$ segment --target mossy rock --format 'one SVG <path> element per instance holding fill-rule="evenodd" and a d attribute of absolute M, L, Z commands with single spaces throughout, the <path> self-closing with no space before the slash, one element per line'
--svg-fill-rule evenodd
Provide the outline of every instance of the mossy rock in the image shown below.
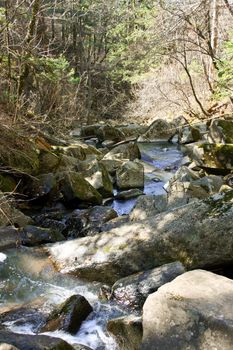
<path fill-rule="evenodd" d="M 7 167 L 12 168 L 16 171 L 34 175 L 38 173 L 39 165 L 38 152 L 34 143 L 28 138 L 23 136 L 19 133 L 12 129 L 2 126 L 0 128 L 1 135 L 0 142 L 0 165 Z"/>
<path fill-rule="evenodd" d="M 233 121 L 231 120 L 226 120 L 222 119 L 220 120 L 214 120 L 211 124 L 209 133 L 208 137 L 210 142 L 218 143 L 233 144 Z"/>
<path fill-rule="evenodd" d="M 66 172 L 58 174 L 61 186 L 61 191 L 63 195 L 65 201 L 70 203 L 84 202 L 94 204 L 102 204 L 102 196 L 89 182 L 85 180 L 82 174 L 70 171 L 72 172 Z"/>
<path fill-rule="evenodd" d="M 14 191 L 17 185 L 15 179 L 13 177 L 6 175 L 0 175 L 0 191 L 9 193 Z"/>
<path fill-rule="evenodd" d="M 201 143 L 187 149 L 192 159 L 194 159 L 197 164 L 202 167 L 215 169 L 219 169 L 232 170 L 233 168 L 233 144 L 219 144 Z"/>

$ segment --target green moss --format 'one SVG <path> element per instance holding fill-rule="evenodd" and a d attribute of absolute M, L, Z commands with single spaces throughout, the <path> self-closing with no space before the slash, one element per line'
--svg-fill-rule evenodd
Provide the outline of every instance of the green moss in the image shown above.
<path fill-rule="evenodd" d="M 0 175 L 0 190 L 3 192 L 13 192 L 16 187 L 16 181 L 10 176 L 8 176 Z"/>
<path fill-rule="evenodd" d="M 226 143 L 233 143 L 233 123 L 232 121 L 224 120 L 220 120 L 217 122 L 217 126 L 218 126 L 222 129 L 223 133 L 223 138 Z"/>

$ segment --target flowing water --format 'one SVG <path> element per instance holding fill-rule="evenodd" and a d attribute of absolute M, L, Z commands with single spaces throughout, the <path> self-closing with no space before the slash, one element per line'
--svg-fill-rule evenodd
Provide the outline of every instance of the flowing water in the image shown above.
<path fill-rule="evenodd" d="M 44 300 L 43 308 L 49 309 L 65 300 L 73 294 L 83 294 L 93 307 L 93 311 L 82 325 L 78 333 L 74 336 L 61 331 L 46 333 L 50 335 L 59 337 L 65 340 L 71 344 L 81 344 L 86 345 L 93 349 L 100 350 L 114 350 L 118 348 L 113 337 L 108 334 L 106 330 L 106 324 L 109 319 L 125 314 L 126 311 L 119 308 L 116 304 L 107 302 L 100 302 L 98 296 L 101 284 L 99 283 L 88 283 L 72 277 L 59 274 L 54 269 L 49 260 L 39 248 L 31 248 L 24 247 L 0 253 L 0 309 L 7 308 L 40 299 Z M 177 169 L 181 162 L 183 154 L 175 145 L 161 143 L 157 144 L 139 144 L 142 155 L 142 160 L 145 165 L 145 181 L 144 194 L 161 194 L 165 192 L 163 186 L 171 177 L 173 172 Z M 17 333 L 22 333 L 33 334 L 34 323 L 29 320 L 30 319 L 22 319 L 9 322 L 6 324 L 8 328 Z M 114 200 L 112 205 L 120 215 L 129 213 L 137 199 L 131 199 L 126 201 Z"/>

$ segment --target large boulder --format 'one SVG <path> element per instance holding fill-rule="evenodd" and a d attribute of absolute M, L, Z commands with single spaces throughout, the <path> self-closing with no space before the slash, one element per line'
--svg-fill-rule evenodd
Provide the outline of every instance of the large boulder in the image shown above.
<path fill-rule="evenodd" d="M 200 200 L 178 208 L 160 214 L 156 216 L 142 221 L 126 223 L 120 229 L 116 228 L 108 232 L 98 235 L 50 245 L 47 248 L 52 260 L 60 271 L 89 279 L 113 283 L 118 279 L 140 271 L 147 270 L 170 262 L 181 261 L 186 268 L 191 269 L 233 262 L 232 248 L 233 242 L 233 227 L 232 223 L 233 203 L 233 191 L 222 194 L 217 194 L 204 200 Z"/>
<path fill-rule="evenodd" d="M 195 270 L 184 274 L 178 277 L 170 283 L 163 286 L 155 293 L 150 295 L 146 301 L 143 308 L 143 341 L 140 350 L 188 350 L 192 349 L 205 350 L 209 349 L 224 350 L 231 350 L 233 342 L 233 308 L 232 304 L 233 292 L 233 281 L 224 277 L 202 270 Z"/>
<path fill-rule="evenodd" d="M 117 159 L 121 160 L 122 159 L 127 159 L 132 161 L 136 159 L 140 159 L 141 157 L 140 151 L 138 145 L 134 142 L 126 142 L 128 143 L 121 144 L 117 146 L 107 153 L 103 158 L 103 160 L 109 159 L 113 160 Z"/>
<path fill-rule="evenodd" d="M 141 309 L 148 295 L 156 291 L 160 287 L 164 284 L 170 282 L 179 275 L 185 272 L 185 270 L 182 264 L 178 262 L 170 263 L 154 269 L 128 276 L 119 280 L 113 285 L 112 289 L 112 293 L 111 297 L 119 303 L 123 305 L 128 307 L 132 307 L 136 309 Z"/>
<path fill-rule="evenodd" d="M 116 172 L 116 179 L 117 187 L 120 189 L 141 188 L 145 187 L 144 186 L 144 168 L 142 164 L 138 162 L 136 162 L 128 161 L 123 164 L 121 168 L 119 168 Z"/>
<path fill-rule="evenodd" d="M 166 210 L 167 208 L 167 195 L 165 194 L 163 195 L 146 195 L 138 197 L 136 202 L 132 210 L 129 215 L 131 221 L 134 221 L 145 220 L 146 218 L 154 216 Z"/>
<path fill-rule="evenodd" d="M 97 129 L 96 135 L 99 141 L 101 142 L 105 140 L 110 140 L 116 142 L 117 142 L 121 141 L 125 139 L 124 133 L 118 129 L 114 127 L 107 124 L 105 125 L 103 125 Z"/>
<path fill-rule="evenodd" d="M 186 144 L 199 141 L 200 139 L 201 141 L 202 136 L 198 128 L 192 127 L 191 125 L 187 125 L 179 129 L 179 131 L 178 140 L 180 144 Z"/>
<path fill-rule="evenodd" d="M 204 174 L 194 171 L 186 166 L 182 166 L 175 174 L 166 186 L 166 190 L 168 194 L 168 207 L 170 208 L 179 206 L 184 205 L 195 199 L 200 199 L 208 197 L 210 195 L 218 192 L 223 184 L 223 177 L 214 175 L 203 176 Z"/>
<path fill-rule="evenodd" d="M 209 128 L 208 140 L 210 143 L 214 143 L 233 144 L 233 120 L 228 120 L 220 119 L 218 120 L 213 120 Z"/>
<path fill-rule="evenodd" d="M 69 298 L 52 312 L 46 321 L 46 324 L 41 328 L 40 332 L 54 331 L 59 329 L 68 332 L 75 335 L 78 331 L 82 323 L 93 310 L 91 306 L 88 302 L 83 296 L 79 295 L 74 295 Z"/>
<path fill-rule="evenodd" d="M 187 146 L 187 150 L 190 157 L 195 161 L 198 166 L 205 168 L 210 168 L 225 171 L 229 171 L 233 169 L 233 144 L 219 144 L 201 143 L 195 145 Z"/>
<path fill-rule="evenodd" d="M 83 175 L 84 175 L 86 180 L 104 197 L 111 197 L 113 194 L 113 187 L 111 178 L 105 166 L 101 163 L 97 161 L 91 163 L 89 167 L 86 168 L 85 173 L 83 171 Z"/>
<path fill-rule="evenodd" d="M 113 334 L 119 346 L 119 349 L 124 350 L 138 350 L 142 340 L 142 321 L 141 317 L 133 315 L 127 315 L 129 316 L 125 316 L 116 318 L 109 320 L 107 326 L 107 330 Z"/>
<path fill-rule="evenodd" d="M 66 342 L 58 338 L 42 335 L 35 335 L 17 334 L 12 332 L 1 330 L 0 333 L 0 344 L 2 343 L 6 343 L 10 345 L 12 345 L 21 350 L 74 350 L 74 347 L 69 344 Z"/>
<path fill-rule="evenodd" d="M 95 204 L 102 204 L 102 197 L 98 191 L 87 181 L 85 179 L 82 174 L 74 172 L 65 172 L 60 174 L 60 187 L 65 201 L 69 203 L 74 205 L 83 202 Z"/>
<path fill-rule="evenodd" d="M 146 142 L 165 141 L 169 141 L 173 136 L 176 132 L 176 128 L 173 124 L 166 121 L 162 119 L 157 119 L 150 125 L 148 129 L 143 135 L 139 137 L 138 141 L 141 142 Z"/>

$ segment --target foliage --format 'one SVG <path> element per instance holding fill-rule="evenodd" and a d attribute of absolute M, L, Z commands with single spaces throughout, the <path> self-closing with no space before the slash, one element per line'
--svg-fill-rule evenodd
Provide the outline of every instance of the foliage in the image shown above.
<path fill-rule="evenodd" d="M 220 99 L 227 96 L 232 96 L 233 94 L 233 40 L 230 40 L 225 43 L 223 52 L 222 57 L 218 64 L 218 72 L 217 87 L 216 91 L 215 96 Z"/>

